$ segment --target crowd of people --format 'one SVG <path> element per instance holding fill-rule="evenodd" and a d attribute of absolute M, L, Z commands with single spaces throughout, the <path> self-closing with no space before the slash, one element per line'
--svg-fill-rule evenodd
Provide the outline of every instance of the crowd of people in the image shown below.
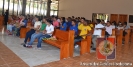
<path fill-rule="evenodd" d="M 59 18 L 54 16 L 49 18 L 47 17 L 34 16 L 26 15 L 28 16 L 21 15 L 15 18 L 11 16 L 8 18 L 12 21 L 8 24 L 7 25 L 7 31 L 8 35 L 14 35 L 19 37 L 20 36 L 20 32 L 21 28 L 30 28 L 30 30 L 26 33 L 26 37 L 25 38 L 24 43 L 20 44 L 24 46 L 24 47 L 31 48 L 32 48 L 33 43 L 35 39 L 38 39 L 38 41 L 36 49 L 41 49 L 41 44 L 44 38 L 48 38 L 52 37 L 52 35 L 55 29 L 59 29 L 65 31 L 71 30 L 75 31 L 74 44 L 75 48 L 79 47 L 78 46 L 76 43 L 81 41 L 82 40 L 86 38 L 86 36 L 91 35 L 92 35 L 92 50 L 96 50 L 96 41 L 98 36 L 101 36 L 102 30 L 102 29 L 106 29 L 105 34 L 105 35 L 110 36 L 112 35 L 112 29 L 118 28 L 118 30 L 122 29 L 125 30 L 130 28 L 130 26 L 126 24 L 128 23 L 126 22 L 123 23 L 119 22 L 118 25 L 115 21 L 111 23 L 110 21 L 104 22 L 104 20 L 96 19 L 94 22 L 96 23 L 93 23 L 89 20 L 88 20 L 83 17 L 77 17 L 75 18 L 74 16 L 66 18 L 64 17 Z M 31 21 L 32 22 L 32 26 L 27 26 L 28 21 Z M 126 34 L 126 31 L 122 32 L 124 33 L 123 36 L 127 35 Z M 28 40 L 28 39 L 30 39 L 29 43 Z"/>

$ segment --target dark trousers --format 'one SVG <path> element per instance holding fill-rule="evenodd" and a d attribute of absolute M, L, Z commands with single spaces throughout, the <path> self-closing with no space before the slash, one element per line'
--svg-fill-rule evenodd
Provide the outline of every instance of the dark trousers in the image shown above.
<path fill-rule="evenodd" d="M 26 26 L 22 26 L 19 28 L 17 28 L 17 31 L 16 36 L 20 36 L 20 32 L 21 28 L 26 28 Z"/>
<path fill-rule="evenodd" d="M 36 33 L 35 32 L 35 31 L 36 30 L 32 29 L 26 33 L 26 37 L 25 38 L 24 43 L 27 43 L 28 39 L 30 39 L 32 34 Z"/>

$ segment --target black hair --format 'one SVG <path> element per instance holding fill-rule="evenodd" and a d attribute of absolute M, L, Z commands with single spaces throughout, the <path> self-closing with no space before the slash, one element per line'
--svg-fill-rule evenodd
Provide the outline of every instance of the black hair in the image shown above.
<path fill-rule="evenodd" d="M 40 17 L 38 16 L 35 17 L 39 20 L 37 21 L 40 21 Z"/>
<path fill-rule="evenodd" d="M 76 20 L 71 20 L 76 24 L 77 23 Z"/>
<path fill-rule="evenodd" d="M 81 19 L 86 20 L 85 18 L 81 18 Z"/>
<path fill-rule="evenodd" d="M 53 17 L 57 20 L 59 18 L 57 17 Z"/>
<path fill-rule="evenodd" d="M 97 23 L 100 23 L 102 21 L 100 19 L 96 19 Z"/>
<path fill-rule="evenodd" d="M 124 22 L 124 25 L 127 25 L 127 22 Z"/>
<path fill-rule="evenodd" d="M 88 25 L 89 24 L 89 20 L 85 20 L 85 21 L 87 24 Z"/>
<path fill-rule="evenodd" d="M 60 18 L 63 20 L 62 23 L 62 25 L 66 22 L 65 17 Z"/>

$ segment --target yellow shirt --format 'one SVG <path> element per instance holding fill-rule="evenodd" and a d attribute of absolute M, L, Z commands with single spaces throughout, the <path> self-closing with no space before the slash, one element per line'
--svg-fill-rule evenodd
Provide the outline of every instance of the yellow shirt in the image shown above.
<path fill-rule="evenodd" d="M 81 31 L 79 36 L 81 36 L 85 39 L 86 37 L 87 36 L 83 36 L 81 35 L 85 35 L 89 33 L 87 32 L 91 30 L 91 27 L 90 26 L 86 26 L 82 25 L 81 27 L 80 25 L 80 29 Z"/>
<path fill-rule="evenodd" d="M 90 24 L 90 27 L 93 28 L 93 24 Z"/>
<path fill-rule="evenodd" d="M 81 30 L 81 29 L 83 25 L 84 24 L 80 23 L 78 25 L 78 29 Z"/>

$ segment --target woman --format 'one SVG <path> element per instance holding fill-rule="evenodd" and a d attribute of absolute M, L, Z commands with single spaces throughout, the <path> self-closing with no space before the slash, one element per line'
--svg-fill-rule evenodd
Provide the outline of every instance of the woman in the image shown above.
<path fill-rule="evenodd" d="M 38 39 L 37 49 L 41 49 L 41 44 L 43 40 L 43 38 L 50 38 L 52 35 L 54 31 L 54 27 L 47 18 L 47 21 L 45 22 L 47 25 L 44 31 L 43 30 L 43 35 L 39 36 Z M 27 48 L 32 48 L 32 45 L 26 45 Z"/>
<path fill-rule="evenodd" d="M 65 17 L 62 17 L 61 20 L 60 26 L 60 30 L 62 30 L 66 31 L 67 30 L 67 26 L 66 22 Z"/>
<path fill-rule="evenodd" d="M 59 22 L 56 20 L 59 18 L 55 17 L 53 19 L 53 24 L 54 28 L 59 28 Z"/>
<path fill-rule="evenodd" d="M 30 28 L 30 31 L 27 32 L 26 35 L 24 42 L 25 43 L 20 44 L 23 45 L 25 48 L 26 46 L 25 45 L 27 42 L 29 38 L 30 40 L 31 36 L 31 35 L 40 30 L 42 24 L 39 20 L 39 17 L 36 17 L 36 21 L 34 25 L 34 27 L 29 27 L 29 26 L 26 28 Z"/>
<path fill-rule="evenodd" d="M 35 39 L 43 35 L 43 31 L 44 31 L 46 27 L 46 22 L 45 24 L 46 20 L 44 17 L 42 25 L 40 29 L 40 31 L 37 31 L 33 34 L 32 34 L 30 42 L 27 44 L 25 45 L 32 45 Z"/>

